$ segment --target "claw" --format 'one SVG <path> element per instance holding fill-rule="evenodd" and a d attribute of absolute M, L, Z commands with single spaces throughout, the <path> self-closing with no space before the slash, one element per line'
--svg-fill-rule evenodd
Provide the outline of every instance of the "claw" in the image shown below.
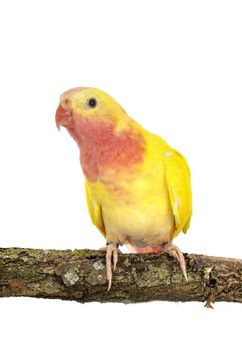
<path fill-rule="evenodd" d="M 180 265 L 181 269 L 182 272 L 187 282 L 188 280 L 186 270 L 186 264 L 183 253 L 181 251 L 179 248 L 171 243 L 167 245 L 164 250 L 166 252 L 171 256 L 177 259 Z"/>
<path fill-rule="evenodd" d="M 113 264 L 113 271 L 115 271 L 118 260 L 118 249 L 117 244 L 113 243 L 111 243 L 106 246 L 107 247 L 99 248 L 101 249 L 99 250 L 106 251 L 106 274 L 108 283 L 108 287 L 107 291 L 109 291 L 111 287 L 112 283 L 112 262 Z"/>

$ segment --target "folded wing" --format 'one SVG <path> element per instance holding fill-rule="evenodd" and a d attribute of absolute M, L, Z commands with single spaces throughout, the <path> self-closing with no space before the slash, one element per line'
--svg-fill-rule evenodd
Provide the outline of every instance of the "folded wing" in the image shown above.
<path fill-rule="evenodd" d="M 190 171 L 186 160 L 179 152 L 174 149 L 170 149 L 164 153 L 165 166 L 165 170 L 166 182 L 168 190 L 171 205 L 174 217 L 175 225 L 175 231 L 173 235 L 173 238 L 178 235 L 181 230 L 186 233 L 190 225 L 190 221 L 192 212 L 192 198 L 190 176 Z"/>

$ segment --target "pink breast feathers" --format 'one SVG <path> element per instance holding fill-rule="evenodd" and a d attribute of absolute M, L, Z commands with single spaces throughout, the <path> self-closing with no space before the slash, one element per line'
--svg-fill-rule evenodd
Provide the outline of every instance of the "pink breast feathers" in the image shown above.
<path fill-rule="evenodd" d="M 89 181 L 96 181 L 99 177 L 101 171 L 105 171 L 105 169 L 115 168 L 118 170 L 123 168 L 130 169 L 133 165 L 141 163 L 143 161 L 145 145 L 143 138 L 140 134 L 131 130 L 125 130 L 117 133 L 114 125 L 110 123 L 98 120 L 92 120 L 84 118 L 80 118 L 78 124 L 76 124 L 75 130 L 69 130 L 73 137 L 77 142 L 80 148 L 80 158 L 83 171 Z"/>

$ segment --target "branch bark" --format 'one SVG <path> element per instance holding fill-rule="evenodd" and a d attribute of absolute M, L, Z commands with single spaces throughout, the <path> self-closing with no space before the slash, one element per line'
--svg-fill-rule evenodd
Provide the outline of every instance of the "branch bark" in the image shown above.
<path fill-rule="evenodd" d="M 105 261 L 105 252 L 90 250 L 48 250 L 13 248 L 1 248 L 0 253 L 0 297 L 23 296 L 42 298 L 56 298 L 66 300 L 73 300 L 84 303 L 93 301 L 106 302 L 119 302 L 128 303 L 143 302 L 155 300 L 177 301 L 206 301 L 206 306 L 211 308 L 211 303 L 217 301 L 242 302 L 242 260 L 237 259 L 216 257 L 192 254 L 184 254 L 187 266 L 188 283 L 184 278 L 176 261 L 165 253 L 157 254 L 120 254 L 118 264 L 113 276 L 113 283 L 111 289 L 107 293 L 107 287 Z"/>

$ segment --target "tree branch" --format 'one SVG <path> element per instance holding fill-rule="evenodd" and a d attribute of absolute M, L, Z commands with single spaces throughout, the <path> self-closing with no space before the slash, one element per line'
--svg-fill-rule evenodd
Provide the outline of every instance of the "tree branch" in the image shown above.
<path fill-rule="evenodd" d="M 165 253 L 157 254 L 120 254 L 118 264 L 113 276 L 113 283 L 111 289 L 107 293 L 107 287 L 105 261 L 105 252 L 90 250 L 51 250 L 8 248 L 1 248 L 0 253 L 0 297 L 23 296 L 42 298 L 54 298 L 84 302 L 96 301 L 103 302 L 121 302 L 126 303 L 143 302 L 155 300 L 178 301 L 206 301 L 206 306 L 211 308 L 211 303 L 217 301 L 242 302 L 242 260 L 190 254 L 185 254 L 188 276 L 188 283 L 184 278 L 176 261 Z"/>

